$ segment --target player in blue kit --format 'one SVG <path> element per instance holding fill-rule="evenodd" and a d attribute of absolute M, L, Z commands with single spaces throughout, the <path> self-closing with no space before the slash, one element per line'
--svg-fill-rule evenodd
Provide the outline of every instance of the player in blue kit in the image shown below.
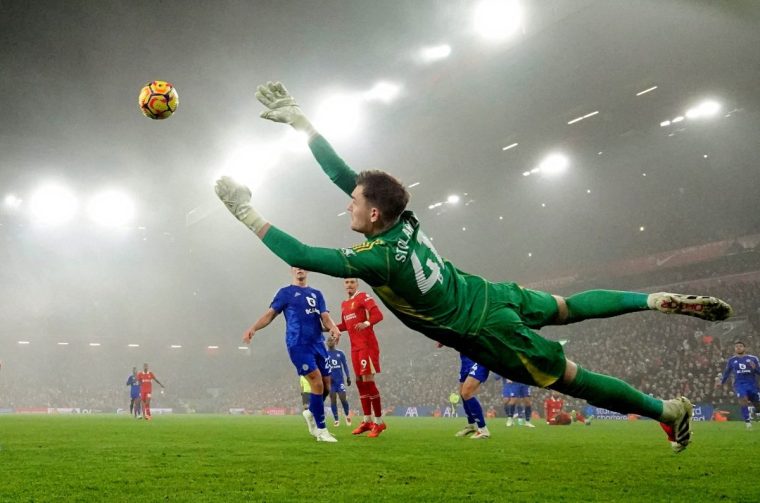
<path fill-rule="evenodd" d="M 721 385 L 725 384 L 730 374 L 734 373 L 734 387 L 735 393 L 740 402 L 742 416 L 748 429 L 752 428 L 749 406 L 750 402 L 754 405 L 756 414 L 760 409 L 760 395 L 756 376 L 760 374 L 760 362 L 757 356 L 746 354 L 746 345 L 741 341 L 736 341 L 734 346 L 735 354 L 728 360 L 722 375 Z"/>
<path fill-rule="evenodd" d="M 330 388 L 330 395 L 331 409 L 334 419 L 334 427 L 340 425 L 336 395 L 340 399 L 345 416 L 346 425 L 351 425 L 351 419 L 349 413 L 349 406 L 346 395 L 346 385 L 351 386 L 351 381 L 349 371 L 347 365 L 345 353 L 336 347 L 338 341 L 332 337 L 327 339 L 328 355 L 328 366 L 330 370 L 331 383 Z"/>
<path fill-rule="evenodd" d="M 332 337 L 339 338 L 340 332 L 330 317 L 322 293 L 306 284 L 307 272 L 303 268 L 291 267 L 293 280 L 291 285 L 282 288 L 277 292 L 268 310 L 243 334 L 243 343 L 250 344 L 255 332 L 269 325 L 277 315 L 284 312 L 286 324 L 286 346 L 291 360 L 299 374 L 307 378 L 311 387 L 311 392 L 308 409 L 303 411 L 310 432 L 318 441 L 329 442 L 338 442 L 325 427 L 324 398 L 325 394 L 330 388 L 330 372 L 327 364 L 328 356 L 324 345 L 323 326 L 329 331 Z"/>
<path fill-rule="evenodd" d="M 514 424 L 514 419 L 517 419 L 517 424 L 532 428 L 536 427 L 530 421 L 532 413 L 531 393 L 528 385 L 503 378 L 503 384 L 502 395 L 504 403 L 505 412 L 507 416 L 506 425 L 509 427 Z M 523 418 L 520 414 L 524 414 Z"/>
<path fill-rule="evenodd" d="M 130 414 L 133 414 L 135 418 L 139 419 L 141 415 L 140 381 L 137 378 L 137 368 L 133 367 L 132 373 L 127 380 L 126 385 L 130 387 Z"/>
<path fill-rule="evenodd" d="M 460 353 L 460 373 L 459 380 L 460 384 L 459 391 L 462 398 L 462 404 L 468 420 L 467 426 L 455 434 L 456 437 L 463 437 L 471 435 L 470 439 L 485 439 L 490 438 L 490 433 L 487 427 L 482 407 L 476 396 L 481 384 L 486 381 L 489 375 L 489 370 L 466 356 Z"/>

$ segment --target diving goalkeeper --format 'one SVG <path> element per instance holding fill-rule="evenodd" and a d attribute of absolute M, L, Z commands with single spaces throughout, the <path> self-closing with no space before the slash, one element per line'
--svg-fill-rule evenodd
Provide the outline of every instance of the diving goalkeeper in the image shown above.
<path fill-rule="evenodd" d="M 519 382 L 552 389 L 587 401 L 593 405 L 626 414 L 638 414 L 660 421 L 675 453 L 686 449 L 691 439 L 692 404 L 684 397 L 663 400 L 646 395 L 619 379 L 592 372 L 567 359 L 560 344 L 543 338 L 534 331 L 544 326 L 573 323 L 592 318 L 603 318 L 647 310 L 689 315 L 710 321 L 724 320 L 734 313 L 728 304 L 714 297 L 661 293 L 645 293 L 599 290 L 580 292 L 566 298 L 523 288 L 514 283 L 496 283 L 461 271 L 439 254 L 411 211 L 406 210 L 410 195 L 397 179 L 382 171 L 364 171 L 357 174 L 338 156 L 327 141 L 319 134 L 282 84 L 270 82 L 257 88 L 256 97 L 268 109 L 261 114 L 264 119 L 287 124 L 308 136 L 310 149 L 323 170 L 334 183 L 351 198 L 348 208 L 352 229 L 367 238 L 364 242 L 350 248 L 330 249 L 306 245 L 270 223 L 252 207 L 250 189 L 225 176 L 218 180 L 215 189 L 218 196 L 236 218 L 257 235 L 267 247 L 289 265 L 337 277 L 357 277 L 369 284 L 380 299 L 406 326 L 460 352 L 500 375 Z"/>

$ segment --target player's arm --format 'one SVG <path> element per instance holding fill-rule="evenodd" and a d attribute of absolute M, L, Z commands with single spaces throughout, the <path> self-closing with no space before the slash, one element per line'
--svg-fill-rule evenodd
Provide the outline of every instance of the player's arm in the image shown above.
<path fill-rule="evenodd" d="M 730 358 L 727 362 L 726 366 L 722 374 L 720 385 L 725 385 L 726 382 L 731 372 L 732 372 L 731 360 Z"/>
<path fill-rule="evenodd" d="M 257 87 L 256 98 L 268 109 L 261 113 L 262 118 L 276 122 L 288 124 L 298 131 L 305 133 L 309 139 L 309 146 L 315 158 L 328 176 L 343 192 L 350 195 L 355 188 L 357 175 L 337 154 L 329 143 L 321 136 L 308 119 L 292 96 L 280 82 L 270 82 Z"/>
<path fill-rule="evenodd" d="M 336 325 L 330 317 L 329 312 L 326 311 L 321 313 L 321 319 L 323 326 L 327 328 L 330 335 L 336 339 L 336 341 L 340 339 L 341 334 Z"/>
<path fill-rule="evenodd" d="M 246 344 L 250 343 L 256 331 L 264 328 L 270 324 L 276 317 L 279 313 L 270 307 L 255 323 L 244 332 L 242 340 Z"/>
<path fill-rule="evenodd" d="M 164 386 L 155 376 L 154 374 L 153 379 L 153 380 L 163 388 L 164 388 Z"/>
<path fill-rule="evenodd" d="M 360 254 L 348 249 L 342 250 L 317 247 L 307 245 L 272 225 L 256 212 L 251 205 L 251 193 L 249 189 L 228 177 L 223 177 L 216 181 L 215 192 L 232 214 L 258 236 L 269 249 L 289 265 L 336 277 L 355 277 L 362 278 L 370 284 L 383 284 L 389 275 L 389 263 L 387 259 L 387 251 L 371 251 Z"/>
<path fill-rule="evenodd" d="M 366 298 L 364 304 L 365 309 L 367 314 L 367 320 L 362 323 L 361 329 L 372 327 L 378 323 L 383 320 L 383 315 L 373 299 L 371 298 Z"/>

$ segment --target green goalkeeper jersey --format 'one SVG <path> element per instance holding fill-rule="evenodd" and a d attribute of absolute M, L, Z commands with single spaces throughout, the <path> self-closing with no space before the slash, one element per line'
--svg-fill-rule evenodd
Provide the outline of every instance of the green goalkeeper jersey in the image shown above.
<path fill-rule="evenodd" d="M 404 324 L 449 346 L 456 347 L 462 342 L 462 336 L 476 335 L 482 325 L 487 308 L 488 284 L 483 278 L 460 271 L 439 255 L 428 236 L 421 229 L 417 219 L 411 211 L 405 211 L 395 225 L 381 234 L 369 237 L 366 241 L 350 248 L 338 249 L 321 248 L 304 245 L 274 226 L 270 227 L 264 239 L 265 245 L 291 265 L 337 277 L 357 277 L 368 283 L 383 302 Z M 328 175 L 349 196 L 354 189 L 357 174 L 346 165 L 323 137 L 317 136 L 309 144 L 317 160 Z"/>

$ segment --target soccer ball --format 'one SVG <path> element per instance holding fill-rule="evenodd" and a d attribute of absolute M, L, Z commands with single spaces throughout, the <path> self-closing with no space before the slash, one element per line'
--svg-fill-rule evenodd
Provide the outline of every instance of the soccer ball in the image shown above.
<path fill-rule="evenodd" d="M 153 81 L 146 84 L 141 90 L 138 99 L 138 104 L 142 112 L 145 116 L 156 120 L 169 118 L 177 109 L 179 101 L 177 91 L 171 83 L 164 81 Z"/>

